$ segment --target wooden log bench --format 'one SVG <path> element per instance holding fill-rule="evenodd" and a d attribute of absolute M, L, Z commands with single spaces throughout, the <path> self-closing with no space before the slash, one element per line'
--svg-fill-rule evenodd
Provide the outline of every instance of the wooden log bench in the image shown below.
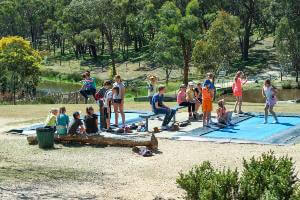
<path fill-rule="evenodd" d="M 153 112 L 149 112 L 151 113 L 145 114 L 140 115 L 138 116 L 146 121 L 145 128 L 146 132 L 150 131 L 149 130 L 149 119 L 152 117 L 164 116 L 164 114 L 156 114 Z M 178 105 L 173 107 L 170 109 L 176 110 L 176 112 L 179 110 L 184 109 L 182 108 L 186 108 L 186 106 L 180 106 Z M 176 114 L 175 114 L 173 118 L 173 121 L 176 122 Z"/>

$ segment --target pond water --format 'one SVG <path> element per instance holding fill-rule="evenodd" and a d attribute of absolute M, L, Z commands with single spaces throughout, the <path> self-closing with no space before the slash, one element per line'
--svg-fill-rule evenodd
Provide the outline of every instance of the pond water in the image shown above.
<path fill-rule="evenodd" d="M 244 102 L 259 103 L 264 103 L 265 101 L 265 100 L 262 95 L 261 89 L 251 89 L 253 90 L 249 90 L 243 91 L 243 100 Z M 277 97 L 278 101 L 283 101 L 300 99 L 300 90 L 298 89 L 280 89 L 279 88 Z M 227 102 L 231 102 L 235 101 L 235 97 L 231 94 L 225 94 L 227 95 L 222 95 L 221 98 L 224 98 Z"/>

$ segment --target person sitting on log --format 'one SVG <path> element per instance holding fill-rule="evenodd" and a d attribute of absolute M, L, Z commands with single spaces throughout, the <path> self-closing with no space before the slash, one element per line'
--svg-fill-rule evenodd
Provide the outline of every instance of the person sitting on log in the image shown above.
<path fill-rule="evenodd" d="M 84 122 L 86 130 L 86 133 L 89 134 L 98 133 L 99 129 L 98 128 L 98 114 L 97 116 L 94 112 L 94 110 L 92 106 L 86 108 L 86 114 L 87 114 L 84 118 Z"/>
<path fill-rule="evenodd" d="M 90 72 L 88 71 L 83 74 L 83 80 L 81 81 L 83 84 L 82 89 L 81 87 L 80 93 L 85 99 L 85 103 L 86 105 L 89 97 L 87 96 L 92 95 L 96 101 L 96 84 L 94 78 L 91 78 L 90 76 Z"/>
<path fill-rule="evenodd" d="M 53 107 L 50 111 L 49 115 L 48 115 L 46 120 L 45 123 L 45 128 L 50 128 L 54 133 L 56 130 L 56 126 L 58 111 L 58 109 L 54 108 Z"/>
<path fill-rule="evenodd" d="M 59 110 L 59 115 L 57 117 L 57 134 L 60 135 L 65 135 L 67 134 L 67 130 L 69 123 L 69 117 L 70 116 L 66 115 L 66 109 L 65 107 L 61 107 Z"/>
<path fill-rule="evenodd" d="M 68 128 L 68 133 L 69 135 L 73 135 L 84 134 L 85 133 L 85 129 L 82 122 L 80 118 L 80 113 L 78 112 L 74 112 L 73 114 L 73 118 L 74 118 L 70 124 Z"/>
<path fill-rule="evenodd" d="M 159 92 L 155 94 L 152 99 L 152 108 L 154 113 L 158 115 L 159 114 L 165 114 L 165 117 L 163 121 L 161 129 L 164 130 L 168 130 L 169 128 L 168 124 L 169 124 L 171 120 L 174 116 L 176 114 L 176 110 L 171 109 L 167 106 L 164 103 L 164 95 L 166 91 L 166 90 L 165 86 L 159 86 L 158 91 Z"/>
<path fill-rule="evenodd" d="M 187 96 L 186 92 L 187 88 L 185 84 L 182 84 L 180 87 L 180 89 L 177 95 L 177 102 L 179 106 L 184 106 L 188 107 L 189 118 L 192 117 L 192 112 L 195 108 L 195 106 L 194 108 L 192 103 L 191 105 L 191 103 L 187 101 Z"/>

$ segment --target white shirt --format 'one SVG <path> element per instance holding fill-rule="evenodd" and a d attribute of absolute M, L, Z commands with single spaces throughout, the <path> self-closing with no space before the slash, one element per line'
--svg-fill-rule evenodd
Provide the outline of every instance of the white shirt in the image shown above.
<path fill-rule="evenodd" d="M 109 102 L 112 98 L 112 90 L 109 90 L 105 93 L 104 97 L 103 106 L 106 108 L 108 108 L 109 104 Z"/>
<path fill-rule="evenodd" d="M 269 87 L 265 87 L 264 85 L 264 92 L 267 99 L 272 99 L 273 95 L 272 87 L 271 86 Z"/>
<path fill-rule="evenodd" d="M 118 83 L 116 81 L 113 85 L 113 87 L 118 87 L 119 89 L 119 94 L 115 94 L 113 95 L 113 99 L 122 99 L 121 95 L 122 91 L 125 87 L 125 86 L 122 82 Z"/>

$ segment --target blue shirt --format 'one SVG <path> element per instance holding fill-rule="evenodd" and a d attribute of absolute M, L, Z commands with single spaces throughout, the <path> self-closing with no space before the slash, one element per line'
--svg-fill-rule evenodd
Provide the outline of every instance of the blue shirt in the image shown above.
<path fill-rule="evenodd" d="M 57 118 L 57 124 L 58 126 L 62 126 L 67 127 L 69 123 L 69 119 L 68 115 L 64 114 L 59 114 Z"/>
<path fill-rule="evenodd" d="M 159 94 L 160 93 L 156 93 L 152 98 L 152 109 L 155 110 L 157 109 L 155 105 L 156 105 L 157 101 L 158 103 L 159 104 L 157 105 L 162 106 L 163 102 L 164 96 Z"/>
<path fill-rule="evenodd" d="M 214 83 L 210 82 L 212 81 L 208 79 L 204 81 L 203 86 L 206 87 L 204 86 L 208 84 L 210 89 L 212 90 L 216 90 L 215 89 Z"/>

